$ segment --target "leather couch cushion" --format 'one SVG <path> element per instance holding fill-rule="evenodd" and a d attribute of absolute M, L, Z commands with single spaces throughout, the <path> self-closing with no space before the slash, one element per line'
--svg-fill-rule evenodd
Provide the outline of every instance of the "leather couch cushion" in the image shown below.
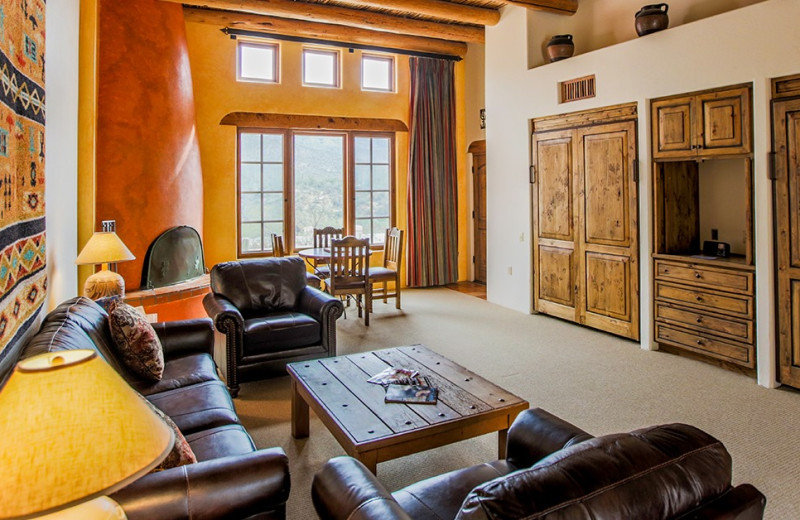
<path fill-rule="evenodd" d="M 474 489 L 465 500 L 457 517 L 461 520 L 522 518 L 531 519 L 557 519 L 632 518 L 664 519 L 677 517 L 729 489 L 731 481 L 731 458 L 722 443 L 699 429 L 683 424 L 672 424 L 591 439 L 556 452 L 531 467 L 488 482 Z"/>
<path fill-rule="evenodd" d="M 185 435 L 187 440 L 198 461 L 211 460 L 222 457 L 246 454 L 256 450 L 251 438 L 241 425 L 225 425 Z"/>
<path fill-rule="evenodd" d="M 305 314 L 294 312 L 283 312 L 269 315 L 265 317 L 246 320 L 244 326 L 244 356 L 255 355 L 263 353 L 284 351 L 284 350 L 320 344 L 321 340 L 321 324 L 313 318 Z"/>
<path fill-rule="evenodd" d="M 109 323 L 115 349 L 127 367 L 137 375 L 147 380 L 157 381 L 161 379 L 164 368 L 164 357 L 161 343 L 155 331 L 145 317 L 130 305 L 120 302 L 114 306 L 109 315 Z"/>
<path fill-rule="evenodd" d="M 218 380 L 215 364 L 210 354 L 192 354 L 172 359 L 168 359 L 165 363 L 163 374 L 161 380 L 157 382 L 147 381 L 135 381 L 131 383 L 136 390 L 145 395 L 150 395 L 200 383 Z"/>
<path fill-rule="evenodd" d="M 293 309 L 301 291 L 306 287 L 306 273 L 304 261 L 298 257 L 273 258 L 253 259 L 219 263 L 212 268 L 211 281 L 213 293 L 221 295 L 232 302 L 246 318 L 256 314 Z"/>
<path fill-rule="evenodd" d="M 507 464 L 505 460 L 500 460 L 489 463 L 481 464 L 447 473 L 413 484 L 394 493 L 393 496 L 407 514 L 416 520 L 435 520 L 455 518 L 461 506 L 462 501 L 474 487 L 496 478 L 507 474 L 515 469 Z"/>
<path fill-rule="evenodd" d="M 234 407 L 229 393 L 221 381 L 210 381 L 147 396 L 147 398 L 171 418 L 185 435 L 201 430 L 229 424 L 238 424 L 239 420 Z"/>

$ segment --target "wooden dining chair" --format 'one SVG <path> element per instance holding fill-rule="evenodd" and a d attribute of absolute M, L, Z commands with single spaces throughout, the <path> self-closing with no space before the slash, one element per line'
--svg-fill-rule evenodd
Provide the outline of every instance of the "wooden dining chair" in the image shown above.
<path fill-rule="evenodd" d="M 329 226 L 322 228 L 313 228 L 313 248 L 330 248 L 331 240 L 336 239 L 341 239 L 344 235 L 344 228 L 335 228 L 331 226 Z M 324 279 L 329 276 L 329 269 L 325 260 L 314 260 L 314 264 L 315 270 L 320 277 Z"/>
<path fill-rule="evenodd" d="M 396 308 L 401 309 L 401 289 L 400 274 L 403 252 L 403 241 L 404 231 L 395 227 L 386 230 L 384 245 L 384 257 L 383 266 L 371 267 L 369 274 L 370 285 L 373 285 L 370 303 L 376 299 L 382 299 L 385 304 L 389 298 L 395 298 Z M 389 283 L 394 283 L 390 291 Z"/>
<path fill-rule="evenodd" d="M 369 239 L 358 239 L 350 235 L 341 239 L 331 239 L 330 244 L 331 254 L 329 267 L 330 274 L 326 281 L 328 291 L 331 295 L 351 297 L 355 300 L 359 317 L 364 316 L 366 326 L 369 326 L 369 310 L 371 306 L 371 285 L 369 281 Z"/>
<path fill-rule="evenodd" d="M 272 233 L 271 236 L 273 257 L 283 257 L 287 256 L 282 235 Z M 314 273 L 306 272 L 306 278 L 307 284 L 321 290 L 322 284 L 322 279 Z"/>

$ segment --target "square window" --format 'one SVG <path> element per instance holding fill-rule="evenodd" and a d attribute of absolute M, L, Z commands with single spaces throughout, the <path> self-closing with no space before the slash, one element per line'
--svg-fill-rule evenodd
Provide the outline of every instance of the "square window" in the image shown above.
<path fill-rule="evenodd" d="M 274 44 L 268 44 L 244 42 L 240 42 L 238 46 L 238 80 L 260 81 L 278 83 L 278 45 Z"/>
<path fill-rule="evenodd" d="M 339 52 L 314 49 L 303 49 L 303 84 L 311 86 L 339 87 Z"/>
<path fill-rule="evenodd" d="M 394 90 L 394 59 L 389 57 L 370 55 L 362 55 L 362 90 L 369 90 L 390 92 Z"/>

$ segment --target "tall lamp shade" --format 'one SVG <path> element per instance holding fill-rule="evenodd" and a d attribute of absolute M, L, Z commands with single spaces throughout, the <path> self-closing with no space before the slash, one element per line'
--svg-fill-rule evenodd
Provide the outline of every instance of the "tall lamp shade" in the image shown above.
<path fill-rule="evenodd" d="M 43 354 L 20 361 L 0 393 L 0 458 L 3 468 L 0 472 L 0 518 L 30 518 L 75 506 L 118 490 L 152 470 L 168 454 L 174 443 L 174 432 L 114 370 L 92 350 L 70 350 Z"/>
<path fill-rule="evenodd" d="M 103 232 L 95 232 L 79 254 L 75 262 L 79 265 L 96 264 L 101 264 L 101 270 L 87 278 L 84 288 L 84 296 L 95 300 L 106 296 L 120 295 L 124 297 L 124 280 L 119 274 L 108 269 L 108 264 L 132 260 L 136 258 L 114 231 L 105 231 Z"/>

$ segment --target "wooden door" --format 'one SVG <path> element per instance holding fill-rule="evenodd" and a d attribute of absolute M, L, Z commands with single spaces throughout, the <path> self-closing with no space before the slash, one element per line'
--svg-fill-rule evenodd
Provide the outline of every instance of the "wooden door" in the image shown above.
<path fill-rule="evenodd" d="M 487 261 L 486 240 L 487 219 L 486 204 L 486 155 L 485 140 L 471 143 L 468 151 L 473 154 L 473 208 L 474 252 L 474 281 L 486 284 L 486 265 Z"/>
<path fill-rule="evenodd" d="M 692 96 L 668 99 L 653 102 L 651 107 L 652 113 L 653 158 L 685 157 L 694 153 L 694 149 L 692 125 Z"/>
<path fill-rule="evenodd" d="M 574 193 L 576 185 L 574 177 L 574 130 L 537 134 L 533 135 L 534 164 L 537 178 L 534 184 L 534 308 L 540 312 L 574 321 L 578 320 L 577 308 L 578 286 L 578 259 L 575 248 L 576 239 Z"/>
<path fill-rule="evenodd" d="M 779 352 L 780 382 L 800 389 L 800 99 L 775 102 L 773 112 L 773 123 L 774 147 L 776 154 L 775 207 L 777 257 Z"/>
<path fill-rule="evenodd" d="M 751 148 L 750 127 L 750 89 L 744 87 L 697 95 L 696 100 L 696 114 L 695 119 L 698 123 L 696 130 L 698 134 L 696 138 L 699 152 L 702 156 L 740 154 L 749 152 Z"/>
<path fill-rule="evenodd" d="M 582 264 L 580 301 L 581 323 L 633 339 L 639 338 L 638 309 L 638 202 L 635 172 L 636 150 L 636 131 L 634 121 L 597 125 L 578 131 L 578 192 L 576 198 L 580 203 L 578 219 L 581 223 L 577 246 Z"/>

